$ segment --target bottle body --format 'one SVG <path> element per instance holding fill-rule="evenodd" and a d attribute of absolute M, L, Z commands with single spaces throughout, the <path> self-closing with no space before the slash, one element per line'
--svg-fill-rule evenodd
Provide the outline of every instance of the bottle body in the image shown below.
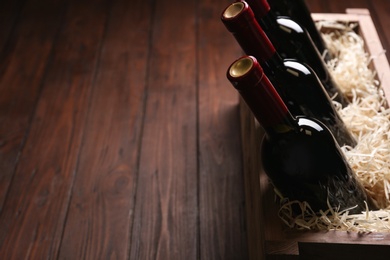
<path fill-rule="evenodd" d="M 297 117 L 297 129 L 279 136 L 273 136 L 271 139 L 268 135 L 263 139 L 261 155 L 264 169 L 276 188 L 285 196 L 292 200 L 307 201 L 314 211 L 327 210 L 330 205 L 344 210 L 355 206 L 349 213 L 360 213 L 366 210 L 364 201 L 368 202 L 368 198 L 363 188 L 354 176 L 354 173 L 346 161 L 339 147 L 324 126 L 312 119 L 304 117 Z"/>
<path fill-rule="evenodd" d="M 302 116 L 294 118 L 264 73 L 254 57 L 247 56 L 235 61 L 228 69 L 227 77 L 240 94 L 264 129 L 266 134 L 262 143 L 262 157 L 256 159 L 261 159 L 266 173 L 282 195 L 290 200 L 307 201 L 314 211 L 327 210 L 329 206 L 341 210 L 350 209 L 350 213 L 359 213 L 366 209 L 365 201 L 370 209 L 376 209 L 376 205 L 367 195 L 363 186 L 359 183 L 339 147 L 332 134 L 324 124 L 317 120 Z"/>
<path fill-rule="evenodd" d="M 274 13 L 278 16 L 287 16 L 297 22 L 307 30 L 310 36 L 321 55 L 324 57 L 325 61 L 327 61 L 333 58 L 331 54 L 327 51 L 327 45 L 317 28 L 313 19 L 310 11 L 305 1 L 303 0 L 267 0 L 270 6 Z"/>

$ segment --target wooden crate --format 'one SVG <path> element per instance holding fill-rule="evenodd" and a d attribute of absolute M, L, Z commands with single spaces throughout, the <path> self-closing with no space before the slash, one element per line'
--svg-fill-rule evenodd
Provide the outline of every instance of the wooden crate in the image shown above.
<path fill-rule="evenodd" d="M 259 149 L 263 133 L 261 128 L 255 120 L 244 102 L 240 102 L 241 125 L 244 165 L 245 185 L 249 251 L 250 259 L 351 259 L 366 259 L 370 257 L 376 259 L 390 259 L 390 233 L 375 233 L 361 234 L 354 232 L 333 231 L 321 232 L 292 230 L 285 227 L 278 217 L 278 208 L 272 186 L 262 168 L 261 163 L 258 159 L 260 153 Z M 373 68 L 377 71 L 378 78 L 390 104 L 390 70 L 388 62 L 383 52 L 383 48 L 368 10 L 364 9 L 348 9 L 345 14 L 313 14 L 314 20 L 321 20 L 344 21 L 358 23 L 358 32 L 365 41 L 368 53 L 374 56 L 379 55 L 372 63 Z"/>

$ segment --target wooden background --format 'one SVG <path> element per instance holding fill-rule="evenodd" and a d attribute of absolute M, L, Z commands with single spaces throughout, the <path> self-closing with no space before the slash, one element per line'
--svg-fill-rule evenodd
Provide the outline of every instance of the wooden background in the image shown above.
<path fill-rule="evenodd" d="M 0 4 L 0 259 L 248 259 L 245 214 L 238 104 L 237 94 L 225 77 L 226 70 L 232 61 L 242 55 L 239 47 L 220 21 L 220 13 L 232 1 L 220 0 L 2 0 Z M 390 0 L 306 0 L 312 12 L 343 12 L 347 8 L 369 8 L 384 47 L 390 50 Z"/>

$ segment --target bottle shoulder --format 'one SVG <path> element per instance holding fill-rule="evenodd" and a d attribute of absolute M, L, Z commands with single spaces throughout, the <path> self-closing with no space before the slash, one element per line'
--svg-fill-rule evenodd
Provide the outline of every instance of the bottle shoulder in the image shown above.
<path fill-rule="evenodd" d="M 330 147 L 336 147 L 336 142 L 332 134 L 327 126 L 319 120 L 317 119 L 305 116 L 297 116 L 295 120 L 295 126 L 290 127 L 285 131 L 277 131 L 281 134 L 276 134 L 272 136 L 269 136 L 264 139 L 264 142 L 272 143 L 277 146 L 282 146 L 289 145 L 289 143 L 295 144 L 295 143 L 299 144 L 300 143 L 308 145 L 307 148 L 313 148 L 321 150 L 322 149 L 326 150 Z"/>
<path fill-rule="evenodd" d="M 283 62 L 285 68 L 287 72 L 290 72 L 290 74 L 302 76 L 307 76 L 311 75 L 315 76 L 315 72 L 313 70 L 310 66 L 303 63 L 295 59 L 284 59 Z"/>
<path fill-rule="evenodd" d="M 314 95 L 313 98 L 320 98 L 322 103 L 326 98 L 327 100 L 326 91 L 322 82 L 310 65 L 302 62 L 295 59 L 283 59 L 283 72 L 284 76 L 279 79 L 287 86 L 292 86 L 296 89 L 301 87 L 299 95 Z M 294 93 L 290 93 L 294 95 Z"/>
<path fill-rule="evenodd" d="M 279 80 L 287 86 L 292 86 L 296 89 L 299 88 L 300 93 L 290 93 L 291 95 L 299 97 L 299 96 L 303 97 L 302 95 L 306 96 L 310 96 L 312 98 L 300 98 L 301 102 L 304 102 L 304 100 L 310 100 L 310 102 L 316 100 L 321 104 L 328 106 L 331 101 L 326 89 L 326 87 L 323 82 L 318 75 L 311 66 L 306 63 L 299 61 L 295 59 L 283 59 L 283 72 L 278 72 L 282 74 Z"/>
<path fill-rule="evenodd" d="M 301 25 L 290 18 L 286 16 L 278 16 L 276 19 L 277 22 L 280 28 L 284 30 L 288 30 L 290 34 L 292 32 L 299 34 L 305 34 L 307 33 L 306 29 L 301 26 Z"/>
<path fill-rule="evenodd" d="M 297 22 L 292 19 L 288 17 L 277 17 L 276 22 L 278 27 L 275 31 L 275 35 L 271 36 L 271 37 L 276 44 L 278 50 L 283 58 L 295 58 L 308 64 L 313 67 L 313 68 L 319 76 L 321 78 L 327 79 L 328 73 L 324 63 L 322 60 L 321 55 L 315 45 L 308 31 Z M 285 45 L 284 41 L 289 42 Z"/>
<path fill-rule="evenodd" d="M 331 173 L 336 173 L 346 166 L 339 148 L 333 136 L 325 125 L 318 120 L 302 116 L 297 118 L 297 128 L 279 135 L 267 137 L 263 140 L 262 155 L 266 168 L 272 168 L 279 172 L 283 172 L 288 175 L 293 176 L 299 176 L 304 179 L 319 178 L 326 176 Z"/>
<path fill-rule="evenodd" d="M 320 146 L 322 145 L 325 150 L 327 146 L 332 147 L 336 145 L 334 138 L 328 127 L 322 122 L 319 119 L 303 116 L 296 117 L 297 126 L 297 130 L 301 137 L 298 139 L 307 139 L 314 144 L 315 141 Z"/>

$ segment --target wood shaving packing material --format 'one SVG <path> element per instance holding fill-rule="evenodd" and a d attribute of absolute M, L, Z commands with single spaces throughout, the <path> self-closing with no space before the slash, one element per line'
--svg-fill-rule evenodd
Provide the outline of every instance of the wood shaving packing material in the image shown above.
<path fill-rule="evenodd" d="M 279 216 L 285 224 L 292 228 L 311 230 L 335 230 L 365 232 L 390 232 L 390 110 L 383 91 L 380 87 L 374 71 L 370 68 L 370 63 L 374 57 L 370 57 L 366 52 L 364 46 L 364 41 L 355 31 L 357 23 L 346 23 L 321 21 L 316 24 L 320 28 L 329 28 L 331 32 L 322 34 L 328 46 L 329 50 L 336 58 L 328 62 L 327 66 L 340 88 L 351 101 L 351 104 L 344 108 L 334 100 L 337 110 L 348 128 L 358 141 L 358 145 L 354 148 L 343 145 L 342 150 L 355 173 L 373 199 L 377 202 L 382 210 L 363 212 L 359 214 L 350 215 L 348 210 L 340 211 L 329 206 L 328 210 L 316 214 L 306 202 L 290 201 L 281 197 L 281 207 L 279 211 Z M 297 216 L 292 214 L 292 207 L 298 205 L 301 210 L 301 214 Z"/>

